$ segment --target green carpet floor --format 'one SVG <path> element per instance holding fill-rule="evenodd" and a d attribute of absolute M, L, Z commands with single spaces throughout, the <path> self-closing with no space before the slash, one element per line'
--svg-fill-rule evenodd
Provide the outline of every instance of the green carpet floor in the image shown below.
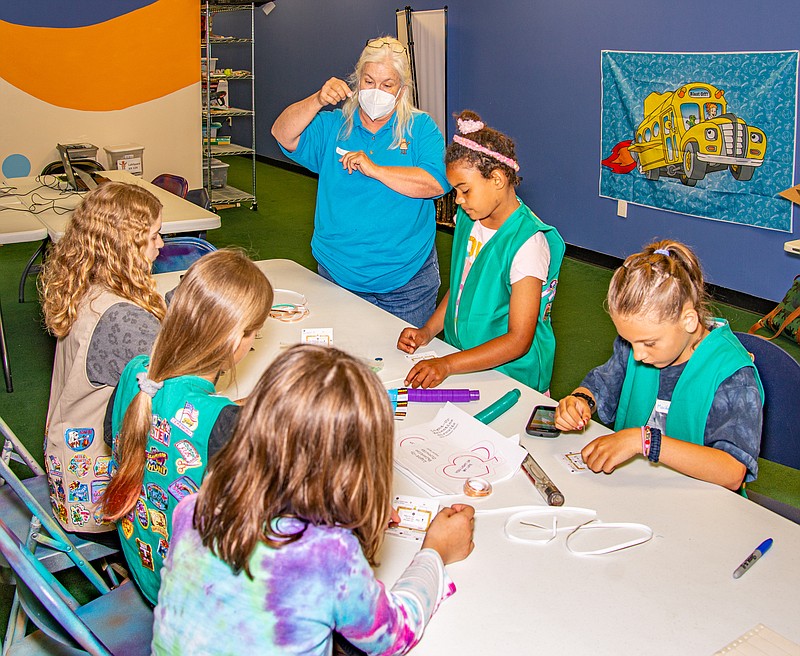
<path fill-rule="evenodd" d="M 40 461 L 54 347 L 54 340 L 44 333 L 33 277 L 26 284 L 26 303 L 17 303 L 17 289 L 20 273 L 36 247 L 35 243 L 0 246 L 0 295 L 15 390 L 11 395 L 0 389 L 0 414 Z M 233 245 L 243 247 L 253 259 L 287 258 L 315 270 L 310 248 L 317 181 L 309 177 L 260 163 L 258 167 L 258 211 L 246 207 L 221 210 L 222 227 L 209 233 L 208 239 L 218 247 Z M 610 270 L 568 258 L 564 261 L 552 317 L 558 343 L 551 391 L 554 398 L 560 398 L 576 387 L 589 369 L 605 361 L 610 354 L 615 332 L 603 304 L 611 274 Z M 761 461 L 761 475 L 751 488 L 800 508 L 800 471 Z M 727 305 L 718 305 L 715 313 L 729 320 L 734 330 L 746 330 L 758 318 L 755 314 Z M 248 159 L 225 158 L 230 163 L 229 182 L 247 189 L 250 184 L 250 165 Z M 449 275 L 452 235 L 439 231 L 437 244 L 445 292 Z M 778 343 L 800 361 L 800 347 L 782 337 Z M 0 589 L 0 607 L 8 608 L 2 597 L 4 590 Z"/>

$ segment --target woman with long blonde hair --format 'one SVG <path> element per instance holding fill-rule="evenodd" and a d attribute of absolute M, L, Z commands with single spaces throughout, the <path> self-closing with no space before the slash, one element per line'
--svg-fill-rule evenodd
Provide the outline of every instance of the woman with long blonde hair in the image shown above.
<path fill-rule="evenodd" d="M 108 478 L 109 451 L 103 440 L 103 423 L 107 402 L 127 362 L 137 354 L 149 352 L 166 309 L 149 271 L 161 248 L 161 204 L 152 193 L 135 185 L 109 181 L 86 194 L 81 204 L 76 208 L 62 238 L 49 249 L 38 284 L 46 328 L 57 339 L 47 419 L 45 456 L 54 513 L 67 530 L 96 534 L 114 529 L 92 510 Z"/>
<path fill-rule="evenodd" d="M 430 525 L 422 548 L 390 591 L 376 580 L 373 569 L 389 518 L 392 476 L 393 420 L 387 394 L 377 377 L 355 358 L 331 347 L 298 344 L 279 356 L 265 372 L 243 408 L 233 437 L 214 459 L 199 494 L 184 499 L 173 514 L 172 541 L 156 606 L 153 645 L 153 654 L 284 653 L 329 655 L 334 630 L 367 653 L 405 653 L 419 641 L 425 626 L 440 602 L 455 591 L 443 566 L 465 558 L 472 550 L 473 507 L 461 505 L 443 509 Z"/>
<path fill-rule="evenodd" d="M 380 37 L 367 42 L 348 82 L 332 76 L 316 93 L 287 107 L 276 120 L 271 130 L 286 156 L 319 175 L 312 250 L 320 275 L 418 327 L 424 324 L 434 311 L 440 280 L 435 245 L 435 211 L 433 199 L 450 189 L 444 170 L 444 138 L 431 116 L 413 107 L 411 92 L 412 77 L 406 48 L 394 37 Z M 331 109 L 342 101 L 342 109 Z"/>
<path fill-rule="evenodd" d="M 117 521 L 120 539 L 132 576 L 147 598 L 155 605 L 160 579 L 160 568 L 169 546 L 172 511 L 181 498 L 198 490 L 209 460 L 230 437 L 238 408 L 229 398 L 215 394 L 215 384 L 223 371 L 231 370 L 250 351 L 256 333 L 264 323 L 272 303 L 273 291 L 267 278 L 244 253 L 231 249 L 223 249 L 203 256 L 190 267 L 175 292 L 150 356 L 137 356 L 126 367 L 114 396 L 112 418 L 113 450 L 112 478 L 102 498 L 102 513 L 108 521 Z"/>

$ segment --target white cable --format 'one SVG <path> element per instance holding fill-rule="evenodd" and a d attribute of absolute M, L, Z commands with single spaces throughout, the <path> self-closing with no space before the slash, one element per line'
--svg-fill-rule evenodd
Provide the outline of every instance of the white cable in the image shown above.
<path fill-rule="evenodd" d="M 476 510 L 475 516 L 486 516 L 512 513 L 505 522 L 503 529 L 505 537 L 511 541 L 519 543 L 547 544 L 556 538 L 559 533 L 569 532 L 566 538 L 565 545 L 570 552 L 576 555 L 603 555 L 642 544 L 653 538 L 653 531 L 649 526 L 638 523 L 604 523 L 596 518 L 596 510 L 576 507 L 559 507 L 526 505 L 501 508 Z M 595 550 L 579 550 L 571 546 L 574 537 L 581 532 L 593 529 L 610 529 L 614 530 L 625 529 L 639 531 L 642 535 L 627 541 Z M 541 537 L 530 537 L 531 531 L 528 527 L 544 531 Z M 572 522 L 559 525 L 559 519 Z M 524 522 L 527 518 L 538 522 Z M 547 526 L 548 519 L 552 522 L 552 526 Z M 569 517 L 578 514 L 577 518 Z"/>

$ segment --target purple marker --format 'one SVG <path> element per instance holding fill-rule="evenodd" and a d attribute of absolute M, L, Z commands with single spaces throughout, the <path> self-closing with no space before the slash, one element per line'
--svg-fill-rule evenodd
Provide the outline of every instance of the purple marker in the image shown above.
<path fill-rule="evenodd" d="M 464 403 L 477 400 L 480 400 L 480 391 L 467 389 L 425 389 L 402 388 L 387 390 L 391 401 L 395 402 L 399 401 L 435 403 L 443 403 L 447 402 L 460 403 Z"/>

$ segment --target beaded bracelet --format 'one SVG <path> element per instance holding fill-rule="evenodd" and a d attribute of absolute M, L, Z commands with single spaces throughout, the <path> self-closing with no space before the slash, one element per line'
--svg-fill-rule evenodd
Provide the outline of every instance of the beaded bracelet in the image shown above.
<path fill-rule="evenodd" d="M 651 430 L 649 426 L 641 426 L 642 442 L 642 453 L 645 457 L 649 456 L 651 445 Z"/>
<path fill-rule="evenodd" d="M 660 429 L 656 428 L 650 428 L 651 442 L 648 455 L 648 459 L 652 462 L 656 463 L 659 462 L 662 434 Z"/>

